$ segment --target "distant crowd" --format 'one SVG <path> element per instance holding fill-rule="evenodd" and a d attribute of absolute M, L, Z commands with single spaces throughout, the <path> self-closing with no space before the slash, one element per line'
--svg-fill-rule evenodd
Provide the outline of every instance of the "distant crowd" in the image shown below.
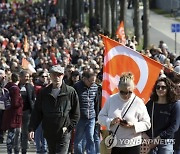
<path fill-rule="evenodd" d="M 46 15 L 45 6 L 40 3 L 28 4 L 14 3 L 11 5 L 7 5 L 1 6 L 0 13 L 0 69 L 5 71 L 6 82 L 10 82 L 12 73 L 19 73 L 27 67 L 22 65 L 22 58 L 26 59 L 36 71 L 36 73 L 30 72 L 21 73 L 21 76 L 25 78 L 29 74 L 28 81 L 32 86 L 36 86 L 36 95 L 38 92 L 38 85 L 45 86 L 50 84 L 51 80 L 49 74 L 50 68 L 54 65 L 60 64 L 61 66 L 65 68 L 64 75 L 64 80 L 67 85 L 74 86 L 75 83 L 80 80 L 85 71 L 93 72 L 97 78 L 97 84 L 101 86 L 102 80 L 102 76 L 104 45 L 102 40 L 97 31 L 84 26 L 79 23 L 69 26 L 65 17 L 60 18 L 51 8 L 48 15 Z M 165 66 L 160 75 L 165 77 L 167 76 L 173 80 L 176 84 L 180 84 L 180 56 L 173 53 L 168 49 L 168 43 L 160 39 L 158 47 L 152 46 L 147 49 L 144 49 L 138 52 L 151 58 L 159 62 Z M 138 43 L 135 36 L 127 37 L 126 46 L 136 50 Z M 45 83 L 43 77 L 47 78 Z M 71 153 L 74 150 L 70 149 Z"/>

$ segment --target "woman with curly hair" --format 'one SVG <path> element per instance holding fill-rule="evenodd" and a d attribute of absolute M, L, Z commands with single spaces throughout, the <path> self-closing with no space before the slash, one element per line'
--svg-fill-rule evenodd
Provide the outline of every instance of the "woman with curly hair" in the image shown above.
<path fill-rule="evenodd" d="M 152 126 L 151 129 L 146 132 L 148 136 L 152 139 L 150 145 L 150 154 L 173 154 L 174 134 L 178 129 L 180 124 L 180 106 L 178 102 L 177 104 L 178 98 L 178 94 L 176 90 L 176 86 L 170 79 L 163 77 L 164 78 L 159 78 L 156 82 L 154 87 L 152 93 L 151 97 L 147 105 L 148 112 L 151 118 L 151 122 Z"/>

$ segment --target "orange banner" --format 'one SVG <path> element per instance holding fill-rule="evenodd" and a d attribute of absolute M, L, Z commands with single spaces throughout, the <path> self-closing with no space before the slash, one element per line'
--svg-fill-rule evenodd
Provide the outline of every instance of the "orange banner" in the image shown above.
<path fill-rule="evenodd" d="M 154 60 L 147 57 L 113 40 L 109 38 L 102 35 L 100 36 L 102 36 L 105 47 L 104 59 L 103 74 L 102 95 L 102 107 L 106 101 L 107 98 L 111 95 L 118 92 L 118 88 L 119 76 L 124 72 L 131 72 L 134 74 L 136 87 L 134 93 L 138 96 L 143 99 L 145 103 L 148 101 L 152 91 L 153 86 L 159 75 L 160 71 L 163 67 L 164 66 Z"/>

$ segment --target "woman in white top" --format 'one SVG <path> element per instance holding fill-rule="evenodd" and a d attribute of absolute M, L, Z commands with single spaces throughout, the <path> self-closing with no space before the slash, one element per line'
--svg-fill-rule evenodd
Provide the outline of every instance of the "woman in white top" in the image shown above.
<path fill-rule="evenodd" d="M 104 106 L 100 112 L 98 116 L 98 120 L 101 125 L 105 125 L 108 129 L 114 132 L 118 125 L 120 125 L 116 133 L 117 141 L 117 142 L 116 146 L 112 148 L 111 154 L 139 154 L 140 152 L 141 136 L 141 132 L 143 132 L 151 128 L 150 118 L 147 111 L 146 107 L 142 99 L 141 99 L 133 93 L 135 87 L 134 82 L 134 77 L 132 73 L 128 72 L 127 73 L 123 73 L 120 77 L 119 84 L 118 83 L 119 92 L 110 96 L 107 100 Z"/>

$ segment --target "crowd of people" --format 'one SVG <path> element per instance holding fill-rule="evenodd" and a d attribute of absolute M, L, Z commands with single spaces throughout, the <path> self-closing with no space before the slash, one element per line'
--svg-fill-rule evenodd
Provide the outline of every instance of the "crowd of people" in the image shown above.
<path fill-rule="evenodd" d="M 5 110 L 0 110 L 0 143 L 4 143 L 4 132 L 8 130 L 7 152 L 12 153 L 13 148 L 15 153 L 21 152 L 25 154 L 28 150 L 28 144 L 29 137 L 35 141 L 37 153 L 47 153 L 48 149 L 50 153 L 66 153 L 68 151 L 72 153 L 79 154 L 86 152 L 88 154 L 100 154 L 100 127 L 97 122 L 101 104 L 101 90 L 103 59 L 104 45 L 97 31 L 88 28 L 79 24 L 68 26 L 64 19 L 57 16 L 54 11 L 50 9 L 47 16 L 44 6 L 40 3 L 28 4 L 14 3 L 13 7 L 10 6 L 0 9 L 0 66 L 0 85 L 1 89 L 5 87 L 10 91 L 10 96 L 12 99 L 11 111 Z M 169 78 L 178 86 L 180 83 L 180 57 L 170 52 L 166 43 L 160 40 L 158 47 L 152 46 L 148 49 L 140 50 L 139 52 L 163 64 L 165 69 L 161 71 L 160 77 Z M 134 94 L 132 95 L 134 87 L 132 74 L 121 76 L 119 84 L 120 96 L 132 96 L 125 101 L 133 98 Z M 137 125 L 124 127 L 135 127 L 137 133 L 136 138 L 140 137 L 139 132 L 145 131 L 150 128 L 148 116 L 142 118 L 140 115 L 147 113 L 142 113 L 138 110 L 138 116 L 134 121 L 141 121 L 141 129 Z M 153 92 L 157 92 L 156 98 L 152 97 L 152 101 L 158 101 L 154 103 L 155 108 L 154 113 L 156 110 L 156 106 L 161 106 L 161 99 L 158 99 L 158 90 L 163 90 L 163 86 L 168 86 L 166 81 L 158 81 L 159 89 L 155 88 Z M 131 38 L 127 38 L 126 46 L 135 50 L 138 44 L 135 40 L 135 35 Z M 27 60 L 36 71 L 36 74 L 25 69 L 21 62 L 23 58 Z M 106 123 L 103 117 L 105 113 L 109 112 L 107 108 L 108 102 L 105 107 L 101 112 L 99 117 L 100 123 Z M 120 122 L 118 118 L 113 120 L 111 115 L 108 127 L 116 125 Z M 171 102 L 174 99 L 162 99 L 167 108 L 167 113 Z M 165 137 L 163 127 L 160 133 L 159 129 L 155 136 Z M 140 107 L 144 109 L 145 107 L 137 97 L 136 101 L 140 102 Z M 129 135 L 130 131 L 123 134 L 133 138 L 134 136 Z M 64 106 L 57 103 L 62 99 Z M 55 105 L 53 106 L 49 105 L 47 99 Z M 179 128 L 173 128 L 173 134 Z M 63 126 L 56 125 L 59 121 Z M 68 116 L 64 122 L 62 118 Z M 138 146 L 135 150 L 138 152 L 139 145 L 135 145 Z M 159 85 L 159 82 L 165 84 L 167 85 Z M 168 137 L 175 136 L 171 133 Z M 166 126 L 167 120 L 162 127 Z M 160 128 L 156 127 L 155 132 Z M 69 88 L 69 86 L 74 87 L 74 89 Z M 124 103 L 124 97 L 121 102 Z M 176 150 L 180 149 L 179 145 Z M 115 149 L 114 152 L 120 151 Z M 8 119 L 8 123 L 4 122 Z M 56 142 L 53 141 L 56 137 Z M 58 118 L 52 120 L 54 117 Z M 177 127 L 179 125 L 174 123 Z"/>

